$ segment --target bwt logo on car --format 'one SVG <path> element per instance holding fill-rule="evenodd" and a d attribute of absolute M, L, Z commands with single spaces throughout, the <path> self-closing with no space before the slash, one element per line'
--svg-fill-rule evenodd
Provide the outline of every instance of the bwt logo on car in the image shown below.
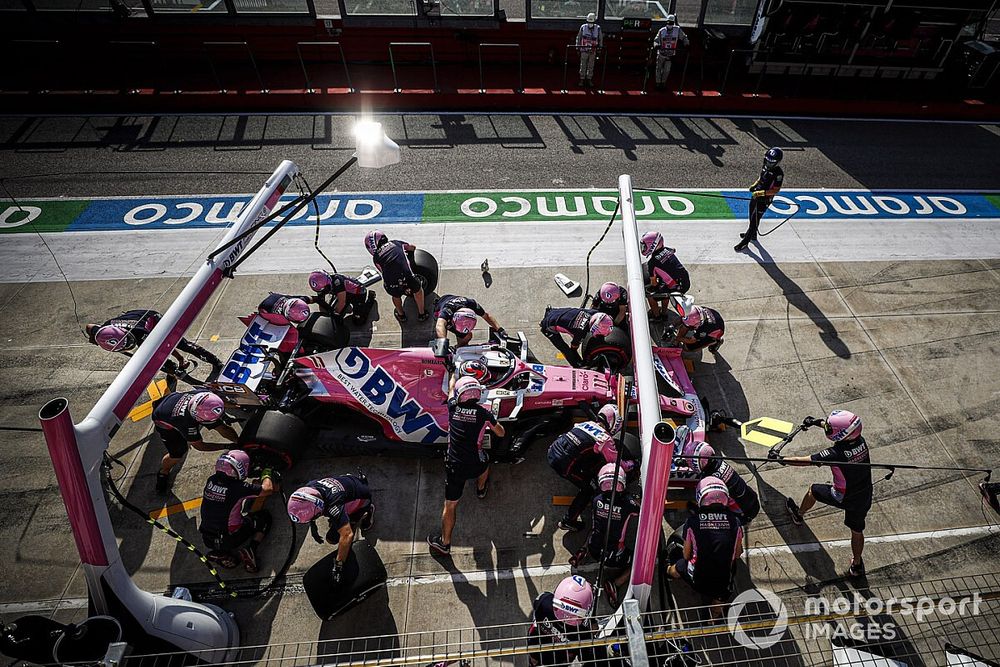
<path fill-rule="evenodd" d="M 336 355 L 335 360 L 337 368 L 336 377 L 366 409 L 388 421 L 397 434 L 411 436 L 425 433 L 419 441 L 425 443 L 435 443 L 447 439 L 448 432 L 440 428 L 432 416 L 424 411 L 418 403 L 410 398 L 407 392 L 381 367 L 373 365 L 370 359 L 358 348 L 345 348 Z M 403 438 L 412 441 L 418 438 Z"/>

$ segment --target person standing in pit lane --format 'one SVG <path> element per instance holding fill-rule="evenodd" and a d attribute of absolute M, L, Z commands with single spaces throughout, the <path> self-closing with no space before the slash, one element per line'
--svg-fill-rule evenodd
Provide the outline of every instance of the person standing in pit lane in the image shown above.
<path fill-rule="evenodd" d="M 254 573 L 258 571 L 257 550 L 268 534 L 272 521 L 270 513 L 263 509 L 255 511 L 251 508 L 258 499 L 262 500 L 281 489 L 271 469 L 264 469 L 259 483 L 249 480 L 250 456 L 243 450 L 231 450 L 218 457 L 214 474 L 208 478 L 204 488 L 199 529 L 205 544 L 211 551 L 206 558 L 227 567 L 234 566 L 237 557 L 242 561 L 247 572 Z"/>
<path fill-rule="evenodd" d="M 596 60 L 600 50 L 603 46 L 603 33 L 600 25 L 596 23 L 596 14 L 592 12 L 587 15 L 585 23 L 580 26 L 577 34 L 575 43 L 580 55 L 580 80 L 578 86 L 583 87 L 593 87 L 593 79 Z"/>
<path fill-rule="evenodd" d="M 613 321 L 610 316 L 593 309 L 571 308 L 557 308 L 547 307 L 543 318 L 540 323 L 541 332 L 565 358 L 572 367 L 579 368 L 584 364 L 578 350 L 584 338 L 588 333 L 592 336 L 606 337 L 613 329 Z M 569 345 L 562 337 L 564 333 L 572 337 Z"/>
<path fill-rule="evenodd" d="M 328 315 L 334 314 L 344 316 L 349 312 L 355 325 L 361 325 L 366 321 L 376 301 L 375 293 L 367 289 L 357 280 L 344 274 L 316 270 L 309 275 L 309 286 L 316 294 L 305 299 L 309 303 L 316 303 L 321 311 Z"/>
<path fill-rule="evenodd" d="M 591 584 L 580 575 L 565 577 L 553 592 L 543 592 L 533 601 L 531 623 L 528 632 L 528 647 L 550 646 L 591 639 L 593 635 L 591 615 L 594 603 L 594 590 Z M 572 649 L 541 651 L 529 654 L 528 658 L 530 667 L 541 665 L 568 665 L 579 659 L 583 665 L 591 664 L 597 656 L 592 647 L 580 650 Z"/>
<path fill-rule="evenodd" d="M 85 325 L 84 332 L 91 344 L 95 344 L 107 351 L 120 353 L 128 356 L 142 344 L 162 317 L 160 313 L 151 309 L 136 309 L 123 312 L 99 325 L 91 323 Z M 177 361 L 175 369 L 169 361 L 164 365 L 163 372 L 183 378 L 192 364 L 178 350 L 186 352 L 211 365 L 216 376 L 222 371 L 223 363 L 219 358 L 204 348 L 182 337 L 178 341 L 172 354 Z"/>
<path fill-rule="evenodd" d="M 585 523 L 579 518 L 599 490 L 597 477 L 602 467 L 617 460 L 618 452 L 614 439 L 621 432 L 623 421 L 616 406 L 610 404 L 600 407 L 597 420 L 581 422 L 552 442 L 548 449 L 547 456 L 550 467 L 562 477 L 577 487 L 578 491 L 570 505 L 565 516 L 558 522 L 557 527 L 562 530 L 575 531 L 582 529 Z M 634 465 L 634 461 L 623 459 L 622 466 L 627 473 Z"/>
<path fill-rule="evenodd" d="M 412 296 L 418 309 L 418 321 L 426 321 L 430 315 L 425 310 L 425 296 L 422 285 L 413 271 L 408 254 L 416 250 L 416 246 L 399 240 L 390 240 L 382 231 L 374 230 L 365 236 L 365 247 L 373 257 L 374 263 L 382 276 L 384 287 L 394 303 L 394 315 L 401 324 L 408 321 L 403 309 L 402 298 L 405 294 Z"/>
<path fill-rule="evenodd" d="M 736 563 L 743 551 L 743 529 L 737 514 L 728 507 L 730 500 L 726 484 L 718 477 L 708 476 L 699 481 L 695 493 L 698 510 L 689 517 L 680 531 L 683 536 L 681 557 L 667 567 L 668 576 L 674 579 L 683 579 L 696 591 L 709 600 L 713 617 L 721 619 L 723 606 L 733 594 L 733 574 Z"/>
<path fill-rule="evenodd" d="M 456 335 L 456 347 L 467 346 L 471 341 L 477 321 L 476 316 L 482 317 L 493 330 L 504 333 L 503 329 L 494 317 L 489 313 L 474 299 L 465 296 L 443 295 L 435 302 L 435 333 L 438 338 L 446 338 L 449 331 Z"/>
<path fill-rule="evenodd" d="M 156 431 L 167 450 L 161 461 L 161 466 L 156 477 L 156 492 L 166 493 L 171 486 L 170 471 L 184 458 L 190 446 L 200 451 L 217 451 L 229 448 L 227 444 L 206 443 L 202 440 L 201 427 L 209 427 L 232 443 L 239 441 L 235 429 L 223 422 L 225 411 L 223 399 L 209 390 L 200 388 L 191 391 L 170 393 L 156 402 L 151 417 Z"/>
<path fill-rule="evenodd" d="M 450 555 L 452 533 L 456 522 L 457 506 L 468 480 L 476 479 L 476 498 L 485 499 L 488 490 L 489 458 L 482 445 L 485 432 L 489 429 L 495 436 L 503 438 L 505 430 L 491 411 L 479 404 L 483 388 L 475 378 L 467 375 L 460 378 L 455 382 L 451 397 L 448 402 L 449 416 L 449 441 L 445 459 L 445 500 L 442 513 L 441 534 L 428 535 L 427 542 L 432 550 L 441 555 Z"/>
<path fill-rule="evenodd" d="M 667 299 L 655 296 L 665 293 L 686 293 L 690 288 L 690 278 L 689 273 L 677 257 L 675 249 L 665 246 L 663 237 L 659 232 L 651 231 L 644 234 L 640 241 L 640 253 L 647 258 L 648 283 L 646 287 L 650 321 L 663 321 L 665 314 Z"/>
<path fill-rule="evenodd" d="M 782 465 L 807 466 L 817 462 L 832 463 L 833 484 L 813 484 L 798 506 L 792 498 L 786 498 L 786 504 L 793 523 L 800 526 L 804 523 L 803 515 L 813 507 L 816 501 L 844 510 L 845 514 L 844 523 L 851 531 L 852 560 L 847 572 L 850 577 L 864 577 L 865 569 L 862 557 L 867 514 L 871 508 L 873 500 L 873 486 L 871 468 L 866 465 L 847 465 L 840 467 L 835 463 L 870 463 L 870 450 L 862 434 L 862 421 L 856 414 L 843 410 L 833 410 L 825 421 L 808 417 L 804 422 L 805 427 L 821 426 L 833 446 L 810 456 L 777 458 Z"/>
<path fill-rule="evenodd" d="M 336 560 L 331 573 L 332 581 L 336 584 L 340 583 L 344 566 L 354 540 L 354 526 L 366 531 L 374 525 L 375 509 L 366 475 L 361 474 L 330 477 L 311 481 L 291 494 L 288 500 L 287 509 L 290 520 L 294 523 L 308 523 L 316 542 L 322 542 L 315 521 L 323 515 L 329 520 L 329 527 L 325 537 L 326 543 L 338 545 Z"/>
<path fill-rule="evenodd" d="M 689 38 L 676 23 L 676 15 L 668 14 L 665 19 L 666 25 L 660 28 L 653 39 L 652 49 L 656 57 L 655 84 L 658 91 L 666 88 L 672 65 L 672 60 L 676 55 L 678 43 L 682 42 L 686 47 L 690 43 Z"/>
<path fill-rule="evenodd" d="M 729 507 L 738 514 L 741 525 L 746 526 L 759 514 L 761 508 L 758 495 L 743 479 L 730 463 L 716 456 L 714 448 L 706 442 L 697 442 L 690 440 L 683 449 L 683 458 L 689 468 L 703 478 L 714 477 L 721 479 L 726 485 L 729 496 Z"/>
<path fill-rule="evenodd" d="M 782 169 L 779 165 L 783 156 L 782 148 L 772 147 L 765 153 L 764 160 L 758 179 L 749 188 L 752 197 L 749 206 L 749 223 L 746 232 L 740 234 L 742 240 L 734 246 L 734 251 L 741 252 L 752 242 L 757 242 L 760 220 L 773 201 L 774 196 L 782 189 L 784 175 Z"/>

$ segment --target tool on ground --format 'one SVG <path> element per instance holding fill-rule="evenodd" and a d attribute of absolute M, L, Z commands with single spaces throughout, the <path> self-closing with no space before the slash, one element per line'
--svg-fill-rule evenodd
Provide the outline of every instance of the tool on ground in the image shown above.
<path fill-rule="evenodd" d="M 564 293 L 568 297 L 572 296 L 581 286 L 579 282 L 572 280 L 563 274 L 558 272 L 554 277 L 555 282 Z"/>

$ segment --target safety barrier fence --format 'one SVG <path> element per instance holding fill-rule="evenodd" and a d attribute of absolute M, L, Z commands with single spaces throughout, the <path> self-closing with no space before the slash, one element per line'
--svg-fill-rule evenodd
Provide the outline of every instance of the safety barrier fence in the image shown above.
<path fill-rule="evenodd" d="M 565 644 L 534 646 L 528 645 L 529 622 L 477 627 L 244 647 L 222 665 L 289 667 L 312 665 L 337 665 L 341 667 L 368 665 L 404 666 L 509 664 L 528 665 L 528 655 L 545 653 L 543 664 L 569 665 L 574 654 L 600 660 L 589 664 L 624 664 L 602 661 L 610 656 L 630 655 L 631 666 L 655 664 L 688 667 L 699 664 L 743 666 L 861 664 L 876 665 L 988 665 L 1000 660 L 1000 575 L 995 573 L 904 583 L 849 585 L 841 579 L 809 593 L 796 589 L 778 596 L 760 588 L 741 592 L 724 617 L 716 621 L 709 607 L 695 606 L 643 613 L 625 608 L 623 625 L 613 635 L 598 640 L 596 629 L 609 621 L 604 615 L 593 619 L 594 633 L 564 635 Z M 191 659 L 189 654 L 128 655 L 119 663 L 121 667 L 173 667 Z M 390 611 L 360 607 L 346 614 L 386 614 Z"/>
<path fill-rule="evenodd" d="M 390 74 L 393 92 L 441 90 L 443 82 L 450 91 L 473 88 L 481 93 L 498 91 L 522 94 L 526 89 L 565 93 L 580 89 L 569 70 L 580 67 L 580 47 L 567 43 L 559 59 L 531 63 L 525 72 L 526 53 L 520 43 L 476 43 L 476 62 L 455 62 L 454 55 L 442 63 L 432 42 L 392 42 L 387 45 L 385 61 L 356 61 L 341 41 L 295 41 L 292 59 L 259 58 L 247 41 L 204 41 L 200 51 L 176 52 L 153 40 L 116 40 L 94 45 L 92 51 L 75 60 L 59 40 L 12 40 L 5 43 L 11 65 L 0 79 L 0 90 L 44 94 L 56 92 L 88 93 L 113 90 L 126 94 L 198 92 L 227 93 L 267 93 L 275 89 L 319 93 L 385 92 Z M 780 55 L 760 49 L 733 49 L 712 61 L 686 50 L 677 55 L 665 90 L 674 94 L 771 96 L 795 98 L 807 82 L 843 81 L 851 87 L 868 78 L 875 87 L 883 80 L 913 81 L 910 92 L 921 95 L 920 81 L 934 77 L 941 69 L 883 63 L 851 64 L 812 61 L 814 54 L 794 63 L 776 60 Z M 598 49 L 593 92 L 628 91 L 649 92 L 656 59 L 627 53 L 622 47 L 604 45 Z M 943 62 L 952 46 L 942 42 L 934 61 Z M 66 68 L 55 66 L 66 60 Z M 502 78 L 507 85 L 496 85 Z"/>

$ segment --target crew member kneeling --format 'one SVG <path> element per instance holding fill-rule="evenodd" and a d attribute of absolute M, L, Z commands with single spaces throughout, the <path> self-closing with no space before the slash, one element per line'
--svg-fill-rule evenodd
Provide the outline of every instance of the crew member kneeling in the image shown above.
<path fill-rule="evenodd" d="M 594 602 L 594 590 L 591 584 L 581 576 L 571 576 L 563 579 L 553 592 L 543 592 L 534 601 L 532 607 L 532 623 L 528 632 L 528 647 L 550 646 L 591 639 L 592 635 L 590 618 Z M 558 649 L 528 654 L 529 665 L 569 665 L 579 657 L 582 664 L 590 664 L 596 656 L 592 648 L 579 649 Z"/>
<path fill-rule="evenodd" d="M 576 308 L 554 308 L 548 307 L 540 324 L 541 332 L 565 358 L 570 365 L 577 368 L 584 364 L 578 350 L 584 338 L 588 333 L 592 336 L 606 336 L 611 333 L 614 323 L 610 316 L 597 310 Z M 562 337 L 562 334 L 570 334 L 571 340 L 568 345 Z"/>
<path fill-rule="evenodd" d="M 683 454 L 689 468 L 703 478 L 710 477 L 717 477 L 725 483 L 729 494 L 729 508 L 738 513 L 742 525 L 748 525 L 759 513 L 761 508 L 758 495 L 746 482 L 733 467 L 730 463 L 717 457 L 714 449 L 707 442 L 696 442 L 692 441 L 685 445 Z"/>
<path fill-rule="evenodd" d="M 231 450 L 222 454 L 217 460 L 214 473 L 205 484 L 201 508 L 201 520 L 199 528 L 206 546 L 213 551 L 206 557 L 227 567 L 235 566 L 237 558 L 242 561 L 247 572 L 254 573 L 258 571 L 257 550 L 266 537 L 272 522 L 270 514 L 262 509 L 255 511 L 252 508 L 258 498 L 264 499 L 281 488 L 272 478 L 273 473 L 269 469 L 264 470 L 259 483 L 247 479 L 250 466 L 250 456 L 243 450 Z"/>
<path fill-rule="evenodd" d="M 290 520 L 294 523 L 308 523 L 314 538 L 321 543 L 315 520 L 324 515 L 329 521 L 329 528 L 324 540 L 328 543 L 338 545 L 336 561 L 331 573 L 333 582 L 340 583 L 344 565 L 349 555 L 354 538 L 354 525 L 368 531 L 374 524 L 375 505 L 371 500 L 371 493 L 366 476 L 362 474 L 331 477 L 314 480 L 296 490 L 288 499 L 287 509 Z"/>
<path fill-rule="evenodd" d="M 690 312 L 683 318 L 683 324 L 677 334 L 677 338 L 687 352 L 694 352 L 707 347 L 712 354 L 716 354 L 723 343 L 723 338 L 725 331 L 724 321 L 720 313 L 714 309 L 704 306 L 693 306 Z"/>
<path fill-rule="evenodd" d="M 696 488 L 696 501 L 699 507 L 698 512 L 691 515 L 681 529 L 684 537 L 682 557 L 668 567 L 668 575 L 675 579 L 683 579 L 696 591 L 711 601 L 713 617 L 721 617 L 723 604 L 732 596 L 733 570 L 743 550 L 743 530 L 738 516 L 729 507 L 729 494 L 725 483 L 717 477 L 706 477 L 699 482 Z"/>

